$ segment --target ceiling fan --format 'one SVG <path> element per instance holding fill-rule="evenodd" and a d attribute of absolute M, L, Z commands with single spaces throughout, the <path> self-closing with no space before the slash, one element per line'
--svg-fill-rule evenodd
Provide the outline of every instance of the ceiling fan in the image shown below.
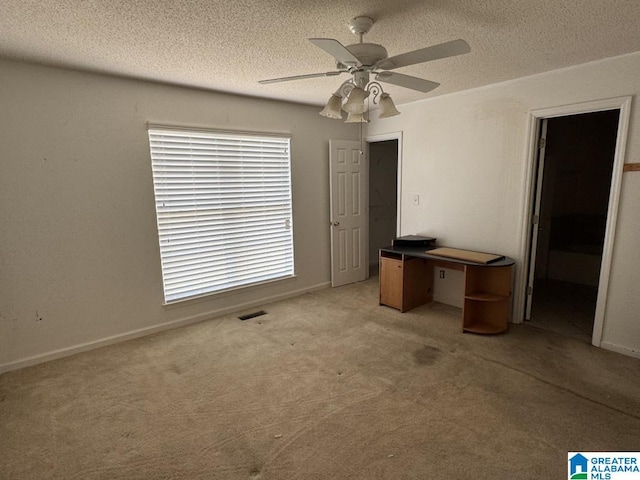
<path fill-rule="evenodd" d="M 408 75 L 398 73 L 391 71 L 398 68 L 463 54 L 470 52 L 470 48 L 466 41 L 459 39 L 416 50 L 388 58 L 387 50 L 381 45 L 363 42 L 363 36 L 370 30 L 374 23 L 373 19 L 365 16 L 359 16 L 352 19 L 349 23 L 349 28 L 353 34 L 359 37 L 359 43 L 345 46 L 335 39 L 321 38 L 311 38 L 309 41 L 334 57 L 336 61 L 336 71 L 331 71 L 263 80 L 259 81 L 260 84 L 267 84 L 319 77 L 337 76 L 347 72 L 353 76 L 352 80 L 345 82 L 364 89 L 369 82 L 370 75 L 375 75 L 375 80 L 427 93 L 438 87 L 439 83 Z"/>

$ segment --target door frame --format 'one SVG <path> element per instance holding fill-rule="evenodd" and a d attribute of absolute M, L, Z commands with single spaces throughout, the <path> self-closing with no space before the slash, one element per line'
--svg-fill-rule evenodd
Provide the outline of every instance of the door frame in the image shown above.
<path fill-rule="evenodd" d="M 371 135 L 367 135 L 365 139 L 366 141 L 366 149 L 367 158 L 369 158 L 369 144 L 379 142 L 390 140 L 397 140 L 397 192 L 396 205 L 397 209 L 396 214 L 397 223 L 396 228 L 396 235 L 400 235 L 402 230 L 401 228 L 402 194 L 402 142 L 403 134 L 402 130 L 397 132 L 393 132 Z"/>
<path fill-rule="evenodd" d="M 532 209 L 530 217 L 530 224 L 531 232 L 529 242 L 528 261 L 523 264 L 528 270 L 526 282 L 526 289 L 524 320 L 529 320 L 531 315 L 532 306 L 533 290 L 535 279 L 536 260 L 538 256 L 538 247 L 540 236 L 540 216 L 542 204 L 542 194 L 544 175 L 546 148 L 546 140 L 548 124 L 548 117 L 540 118 L 537 138 L 539 143 L 542 142 L 542 145 L 538 144 L 537 149 L 537 162 L 534 168 L 537 171 L 535 176 Z"/>
<path fill-rule="evenodd" d="M 619 118 L 607 215 L 604 244 L 599 282 L 592 340 L 592 344 L 597 347 L 601 347 L 612 258 L 619 205 L 632 97 L 625 96 L 529 111 L 527 141 L 525 155 L 525 171 L 523 188 L 522 234 L 520 244 L 520 256 L 523 260 L 518 279 L 515 298 L 514 313 L 515 323 L 522 323 L 525 314 L 527 278 L 528 272 L 526 267 L 531 247 L 532 220 L 537 173 L 537 164 L 538 142 L 542 119 L 619 109 Z"/>

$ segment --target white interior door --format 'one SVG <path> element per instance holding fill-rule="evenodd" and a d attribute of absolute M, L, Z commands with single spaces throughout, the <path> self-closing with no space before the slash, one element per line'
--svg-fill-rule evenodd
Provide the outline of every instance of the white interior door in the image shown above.
<path fill-rule="evenodd" d="M 366 154 L 361 152 L 359 141 L 340 141 L 330 140 L 330 194 L 331 264 L 332 286 L 335 287 L 367 279 L 368 261 L 368 165 Z"/>
<path fill-rule="evenodd" d="M 529 272 L 527 282 L 527 291 L 525 317 L 526 320 L 530 320 L 531 316 L 533 292 L 535 276 L 536 259 L 539 235 L 540 227 L 540 215 L 542 199 L 542 192 L 546 144 L 547 124 L 547 119 L 541 120 L 541 128 L 538 146 L 538 161 L 534 209 L 532 217 L 531 236 L 531 246 L 529 262 Z"/>

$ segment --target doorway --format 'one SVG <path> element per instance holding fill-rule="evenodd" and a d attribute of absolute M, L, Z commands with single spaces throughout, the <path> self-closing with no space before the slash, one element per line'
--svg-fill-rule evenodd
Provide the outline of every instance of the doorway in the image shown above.
<path fill-rule="evenodd" d="M 331 273 L 331 285 L 335 287 L 364 280 L 378 273 L 378 250 L 390 244 L 400 230 L 399 210 L 400 206 L 400 194 L 402 132 L 368 136 L 366 152 L 361 152 L 361 142 L 338 140 L 331 140 L 329 157 L 330 183 Z"/>
<path fill-rule="evenodd" d="M 540 119 L 539 157 L 537 166 L 529 272 L 529 288 L 525 318 L 533 325 L 591 342 L 593 337 L 601 269 L 605 242 L 620 117 L 620 109 L 608 110 Z"/>
<path fill-rule="evenodd" d="M 398 212 L 399 148 L 399 138 L 393 138 L 385 140 L 373 141 L 368 139 L 369 169 L 369 276 L 377 275 L 379 266 L 379 249 L 391 245 L 393 239 L 397 236 L 399 231 Z"/>

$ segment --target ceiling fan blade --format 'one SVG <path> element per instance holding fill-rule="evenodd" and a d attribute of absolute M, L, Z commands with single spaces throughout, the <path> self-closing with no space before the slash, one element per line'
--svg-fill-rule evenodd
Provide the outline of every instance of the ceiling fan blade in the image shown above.
<path fill-rule="evenodd" d="M 317 73 L 277 78 L 271 79 L 261 80 L 257 83 L 263 84 L 267 84 L 283 82 L 303 79 L 323 77 L 336 76 L 346 72 L 343 71 L 331 71 L 329 72 Z"/>
<path fill-rule="evenodd" d="M 425 93 L 432 91 L 440 85 L 439 83 L 415 77 L 394 72 L 383 71 L 376 74 L 376 80 L 419 91 Z"/>
<path fill-rule="evenodd" d="M 387 70 L 391 70 L 397 68 L 421 63 L 468 53 L 471 51 L 470 46 L 463 39 L 460 39 L 416 50 L 381 60 L 375 67 Z"/>
<path fill-rule="evenodd" d="M 338 41 L 334 39 L 320 38 L 310 38 L 309 41 L 334 57 L 339 62 L 348 66 L 360 66 L 361 64 L 357 58 L 343 45 Z"/>

